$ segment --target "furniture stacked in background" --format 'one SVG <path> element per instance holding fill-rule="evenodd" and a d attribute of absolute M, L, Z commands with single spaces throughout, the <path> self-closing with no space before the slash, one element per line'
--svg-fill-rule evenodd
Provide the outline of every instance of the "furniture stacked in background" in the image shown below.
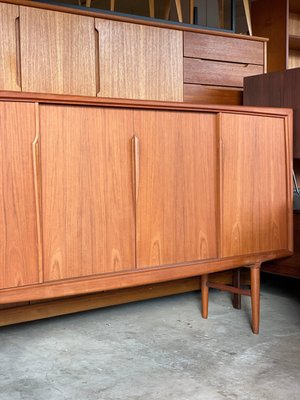
<path fill-rule="evenodd" d="M 0 52 L 1 58 L 0 89 L 18 92 L 26 97 L 26 92 L 47 93 L 57 100 L 59 95 L 93 96 L 96 103 L 98 97 L 169 101 L 185 101 L 212 104 L 242 104 L 243 77 L 266 71 L 266 39 L 201 30 L 190 27 L 175 25 L 148 20 L 140 20 L 76 9 L 29 2 L 8 1 L 0 3 Z M 111 304 L 198 289 L 200 285 L 199 279 L 187 278 L 178 283 L 162 283 L 158 286 L 145 286 L 135 292 L 131 289 L 123 289 L 112 293 L 73 298 L 65 301 L 61 300 L 45 304 L 35 304 L 43 300 L 30 298 L 31 305 L 24 303 L 22 307 L 16 307 L 8 312 L 2 311 L 0 324 L 18 322 L 93 308 Z M 229 283 L 230 275 L 221 274 L 213 279 Z M 22 279 L 17 278 L 15 285 L 22 285 Z M 176 278 L 171 274 L 167 280 Z M 12 307 L 6 303 L 5 307 Z"/>
<path fill-rule="evenodd" d="M 300 68 L 296 68 L 280 72 L 274 72 L 257 76 L 246 78 L 244 88 L 244 105 L 250 106 L 290 107 L 294 110 L 293 146 L 294 168 L 295 173 L 299 182 L 300 178 L 300 95 Z M 263 265 L 263 270 L 269 272 L 292 277 L 300 278 L 300 217 L 299 210 L 294 210 L 294 256 Z"/>
<path fill-rule="evenodd" d="M 13 1 L 0 3 L 0 43 L 1 59 L 0 90 L 7 90 L 120 98 L 171 101 L 194 101 L 202 103 L 242 104 L 243 77 L 266 72 L 266 39 L 211 31 L 205 31 L 190 27 L 159 22 L 146 19 L 132 19 L 120 16 L 77 9 L 23 1 L 21 5 Z"/>
<path fill-rule="evenodd" d="M 282 71 L 286 69 L 300 67 L 300 4 L 299 0 L 256 0 L 251 3 L 251 12 L 253 31 L 254 35 L 269 37 L 268 50 L 268 71 Z"/>

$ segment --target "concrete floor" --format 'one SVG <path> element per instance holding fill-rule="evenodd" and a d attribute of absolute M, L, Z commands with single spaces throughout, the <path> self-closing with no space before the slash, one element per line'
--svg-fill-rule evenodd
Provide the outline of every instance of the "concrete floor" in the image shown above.
<path fill-rule="evenodd" d="M 171 400 L 216 400 L 220 399 L 257 400 L 300 400 L 300 281 L 279 280 L 268 275 L 267 281 L 262 286 L 261 334 L 254 336 L 249 328 L 250 304 L 249 298 L 243 298 L 243 311 L 232 310 L 229 294 L 211 290 L 208 321 L 200 318 L 200 293 L 191 293 L 115 307 L 4 328 L 0 328 L 0 400 L 152 400 L 156 399 Z"/>

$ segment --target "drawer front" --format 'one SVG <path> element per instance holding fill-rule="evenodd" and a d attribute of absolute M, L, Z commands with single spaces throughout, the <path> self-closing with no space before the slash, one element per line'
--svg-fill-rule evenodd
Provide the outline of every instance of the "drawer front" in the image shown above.
<path fill-rule="evenodd" d="M 231 63 L 225 62 L 212 61 L 189 58 L 184 58 L 184 83 L 222 86 L 239 87 L 243 87 L 243 81 L 244 77 L 263 73 L 263 66 L 259 65 Z"/>
<path fill-rule="evenodd" d="M 238 88 L 221 87 L 217 87 L 204 85 L 184 84 L 184 101 L 192 103 L 208 104 L 243 105 L 243 93 L 242 89 Z"/>
<path fill-rule="evenodd" d="M 184 56 L 187 57 L 199 58 L 213 60 L 234 62 L 264 65 L 264 43 L 259 41 L 258 41 L 213 35 L 188 32 L 184 32 Z"/>

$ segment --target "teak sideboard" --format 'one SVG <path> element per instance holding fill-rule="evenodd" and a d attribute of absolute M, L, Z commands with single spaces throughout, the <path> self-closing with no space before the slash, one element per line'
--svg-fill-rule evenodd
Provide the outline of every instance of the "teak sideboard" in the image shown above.
<path fill-rule="evenodd" d="M 225 106 L 201 106 L 193 104 L 100 99 L 89 97 L 59 96 L 2 92 L 0 99 L 0 186 L 1 190 L 0 213 L 0 304 L 67 296 L 148 284 L 202 275 L 203 316 L 207 315 L 207 274 L 245 266 L 251 267 L 253 330 L 258 333 L 259 299 L 259 268 L 261 262 L 292 254 L 292 159 L 291 110 Z"/>
<path fill-rule="evenodd" d="M 167 23 L 147 18 L 135 18 L 76 7 L 69 7 L 23 0 L 1 0 L 0 5 L 0 90 L 10 90 L 28 92 L 165 101 L 191 101 L 214 104 L 242 104 L 243 77 L 260 74 L 266 71 L 266 55 L 267 39 L 200 29 L 188 25 Z"/>

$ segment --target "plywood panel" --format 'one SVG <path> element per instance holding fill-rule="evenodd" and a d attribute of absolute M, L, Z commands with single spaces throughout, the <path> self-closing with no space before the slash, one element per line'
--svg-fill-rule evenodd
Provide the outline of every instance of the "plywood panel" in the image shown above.
<path fill-rule="evenodd" d="M 35 124 L 35 113 L 34 104 L 1 102 L 0 107 L 0 194 L 0 289 L 37 283 L 39 279 L 38 254 L 37 221 L 35 198 L 34 177 L 32 154 L 32 143 L 35 138 L 36 131 Z"/>
<path fill-rule="evenodd" d="M 112 97 L 137 99 L 183 101 L 183 55 L 182 32 L 178 31 L 122 22 L 96 19 L 95 24 L 99 34 L 99 61 L 100 89 L 98 95 L 102 97 Z"/>
<path fill-rule="evenodd" d="M 200 114 L 196 113 L 148 111 L 141 112 L 135 111 L 135 132 L 139 140 L 139 180 L 137 198 L 137 263 L 138 267 L 154 266 L 199 260 L 217 257 L 217 200 L 216 196 L 217 164 L 217 152 L 216 141 L 217 129 L 216 114 Z"/>
<path fill-rule="evenodd" d="M 41 153 L 42 175 L 43 235 L 45 281 L 85 276 L 131 269 L 135 267 L 134 236 L 134 219 L 131 156 L 131 139 L 133 132 L 132 112 L 128 110 L 106 109 L 87 107 L 55 106 L 41 106 Z"/>
<path fill-rule="evenodd" d="M 226 257 L 288 248 L 288 237 L 287 182 L 286 168 L 287 168 L 284 119 L 278 118 L 267 118 L 256 116 L 221 114 L 222 174 L 221 186 L 222 200 L 221 204 L 222 210 L 221 228 L 222 248 L 222 257 Z"/>
<path fill-rule="evenodd" d="M 1 3 L 0 6 L 0 90 L 9 90 L 20 91 L 20 74 L 18 60 L 18 53 L 19 49 L 18 42 L 18 19 L 19 13 L 18 6 L 14 5 Z"/>
<path fill-rule="evenodd" d="M 94 96 L 96 92 L 95 35 L 94 18 L 26 7 L 20 7 L 21 62 L 22 66 L 22 91 Z"/>

